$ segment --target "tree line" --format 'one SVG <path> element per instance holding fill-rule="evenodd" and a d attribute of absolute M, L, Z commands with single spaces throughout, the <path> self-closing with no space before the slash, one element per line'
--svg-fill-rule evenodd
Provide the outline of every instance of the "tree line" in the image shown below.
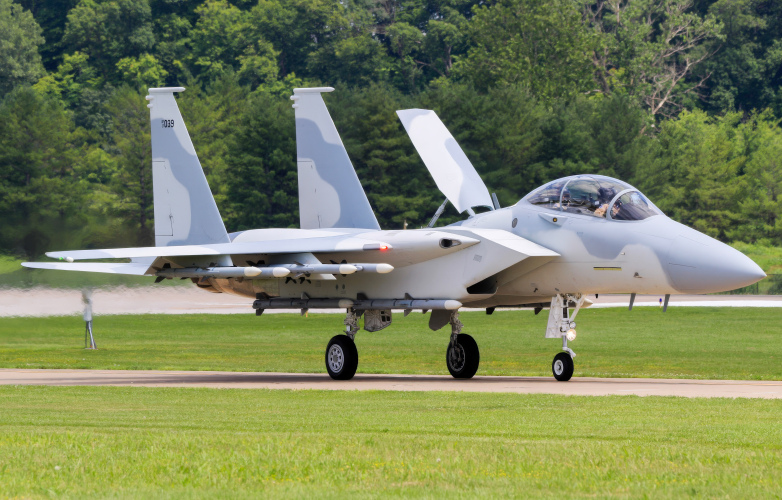
<path fill-rule="evenodd" d="M 724 240 L 782 245 L 779 195 L 782 190 L 782 2 L 771 0 L 205 0 L 0 0 L 0 251 L 34 257 L 51 248 L 127 246 L 152 243 L 153 223 L 149 118 L 144 97 L 149 86 L 185 86 L 179 105 L 229 231 L 258 227 L 295 227 L 298 223 L 294 120 L 289 96 L 294 87 L 330 85 L 338 90 L 324 97 L 383 228 L 417 227 L 426 223 L 443 200 L 393 112 L 412 107 L 435 109 L 504 207 L 550 179 L 580 172 L 615 176 L 637 186 L 671 217 Z M 441 223 L 461 218 L 449 208 Z"/>

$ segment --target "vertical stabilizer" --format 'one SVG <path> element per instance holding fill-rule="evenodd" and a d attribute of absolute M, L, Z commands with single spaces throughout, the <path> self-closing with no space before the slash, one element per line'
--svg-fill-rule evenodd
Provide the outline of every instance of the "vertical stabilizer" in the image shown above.
<path fill-rule="evenodd" d="M 153 180 L 155 235 L 156 246 L 222 243 L 230 242 L 224 225 L 175 99 L 174 93 L 185 91 L 180 87 L 166 88 L 150 88 L 146 98 L 150 103 Z"/>
<path fill-rule="evenodd" d="M 379 225 L 337 131 L 321 96 L 321 92 L 332 92 L 332 87 L 319 88 L 304 88 L 294 89 L 294 95 L 290 98 L 294 101 L 297 149 L 300 225 L 302 229 L 331 228 L 355 228 L 380 229 Z"/>

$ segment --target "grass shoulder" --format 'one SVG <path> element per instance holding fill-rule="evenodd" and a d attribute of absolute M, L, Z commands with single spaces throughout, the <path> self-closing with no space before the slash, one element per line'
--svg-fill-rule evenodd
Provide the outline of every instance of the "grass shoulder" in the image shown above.
<path fill-rule="evenodd" d="M 99 387 L 0 387 L 3 410 L 0 414 L 0 497 L 168 497 L 253 498 L 262 497 L 332 498 L 348 496 L 377 497 L 609 497 L 775 497 L 782 485 L 782 426 L 778 417 L 782 401 L 643 397 L 579 397 L 503 394 L 117 388 Z"/>
<path fill-rule="evenodd" d="M 80 317 L 6 318 L 0 324 L 0 368 L 66 368 L 261 371 L 320 373 L 324 372 L 324 350 L 330 338 L 342 331 L 342 318 L 338 315 L 310 314 L 308 318 L 292 314 L 246 315 L 148 315 L 96 316 L 93 327 L 99 351 L 83 351 L 84 324 Z M 575 376 L 782 380 L 782 343 L 782 310 L 775 308 L 718 308 L 672 307 L 664 314 L 659 308 L 637 307 L 632 312 L 625 309 L 585 309 L 578 316 L 578 339 L 569 345 L 577 352 Z M 546 317 L 527 311 L 498 311 L 490 316 L 475 311 L 461 314 L 466 331 L 476 339 L 482 353 L 478 375 L 551 376 L 551 359 L 561 349 L 560 341 L 544 338 Z M 374 333 L 360 331 L 356 338 L 359 354 L 359 373 L 447 374 L 444 357 L 450 332 L 447 328 L 434 332 L 428 329 L 428 316 L 414 313 L 405 318 L 397 313 L 390 328 Z"/>

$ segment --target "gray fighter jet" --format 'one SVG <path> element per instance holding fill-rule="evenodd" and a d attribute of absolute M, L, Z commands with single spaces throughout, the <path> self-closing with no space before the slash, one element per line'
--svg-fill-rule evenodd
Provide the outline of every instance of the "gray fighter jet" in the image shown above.
<path fill-rule="evenodd" d="M 621 180 L 595 175 L 579 175 L 556 180 L 530 193 L 513 206 L 501 208 L 445 126 L 433 111 L 414 109 L 397 112 L 406 130 L 441 191 L 459 213 L 468 213 L 466 220 L 444 227 L 433 227 L 445 203 L 425 228 L 410 230 L 381 230 L 321 96 L 333 88 L 294 89 L 300 217 L 300 229 L 261 229 L 227 233 L 174 97 L 182 88 L 149 88 L 156 247 L 65 251 L 46 254 L 61 261 L 25 263 L 25 267 L 152 276 L 162 279 L 188 278 L 204 291 L 252 297 L 257 316 L 270 309 L 344 308 L 346 333 L 333 337 L 326 347 L 325 365 L 332 379 L 352 379 L 359 363 L 355 339 L 362 315 L 364 330 L 375 332 L 391 325 L 393 310 L 430 312 L 429 327 L 436 331 L 450 324 L 451 333 L 446 355 L 448 371 L 456 378 L 471 378 L 478 369 L 480 356 L 476 341 L 463 331 L 458 312 L 462 307 L 485 308 L 490 315 L 496 307 L 551 309 L 545 336 L 562 340 L 562 350 L 555 357 L 551 368 L 556 379 L 566 381 L 573 375 L 575 354 L 567 345 L 576 338 L 575 319 L 588 294 L 621 293 L 637 293 L 666 295 L 666 305 L 670 294 L 719 292 L 746 286 L 766 277 L 756 264 L 737 250 L 670 219 L 639 191 Z M 125 259 L 115 263 L 75 262 L 96 259 Z"/>

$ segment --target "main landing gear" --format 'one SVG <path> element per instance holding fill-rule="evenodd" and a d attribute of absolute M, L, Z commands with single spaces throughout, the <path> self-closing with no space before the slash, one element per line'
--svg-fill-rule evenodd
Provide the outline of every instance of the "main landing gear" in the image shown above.
<path fill-rule="evenodd" d="M 576 355 L 574 351 L 568 347 L 568 342 L 576 339 L 576 329 L 575 317 L 585 301 L 585 296 L 580 294 L 576 295 L 561 294 L 552 299 L 546 333 L 546 338 L 562 338 L 562 351 L 556 355 L 552 363 L 552 373 L 557 381 L 569 381 L 574 373 L 574 359 Z M 571 314 L 568 310 L 571 304 L 575 306 Z"/>
<path fill-rule="evenodd" d="M 345 335 L 334 336 L 327 345 L 325 356 L 325 363 L 328 374 L 333 380 L 351 380 L 355 374 L 358 366 L 358 354 L 354 338 L 359 329 L 358 321 L 359 316 L 354 309 L 348 308 L 344 322 L 346 328 Z M 450 374 L 456 379 L 468 379 L 474 376 L 479 366 L 480 358 L 479 348 L 475 340 L 469 335 L 461 333 L 463 326 L 458 317 L 458 312 L 452 311 L 449 316 L 440 317 L 444 324 L 447 317 L 452 329 L 446 355 L 446 363 Z"/>
<path fill-rule="evenodd" d="M 452 312 L 450 322 L 452 329 L 451 337 L 446 354 L 446 359 L 448 370 L 453 377 L 459 379 L 468 379 L 473 377 L 477 371 L 480 360 L 480 355 L 478 346 L 475 340 L 469 335 L 460 333 L 463 325 L 458 318 L 458 312 Z"/>
<path fill-rule="evenodd" d="M 347 310 L 345 322 L 346 328 L 346 334 L 334 336 L 327 345 L 325 360 L 327 370 L 330 377 L 335 380 L 348 380 L 352 379 L 356 372 L 358 364 L 358 354 L 354 338 L 359 329 L 358 322 L 358 314 L 351 308 Z"/>

